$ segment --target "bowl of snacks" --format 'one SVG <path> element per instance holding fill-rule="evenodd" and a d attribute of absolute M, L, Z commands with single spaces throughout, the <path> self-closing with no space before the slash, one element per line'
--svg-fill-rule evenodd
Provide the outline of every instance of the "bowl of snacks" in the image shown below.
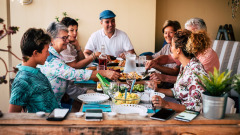
<path fill-rule="evenodd" d="M 115 93 L 114 93 L 111 95 L 112 101 L 115 105 L 126 104 L 139 104 L 139 103 L 141 99 L 141 95 L 143 94 L 139 93 L 131 93 L 130 95 L 130 92 L 127 92 L 126 99 L 125 98 L 125 93 L 117 92 Z"/>

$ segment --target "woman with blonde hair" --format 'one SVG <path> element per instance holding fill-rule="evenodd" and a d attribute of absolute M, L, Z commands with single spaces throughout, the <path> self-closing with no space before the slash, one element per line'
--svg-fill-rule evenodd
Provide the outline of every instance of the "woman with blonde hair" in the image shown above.
<path fill-rule="evenodd" d="M 208 39 L 206 33 L 204 32 L 193 33 L 187 30 L 179 30 L 181 31 L 177 31 L 172 40 L 171 49 L 171 54 L 173 58 L 179 60 L 181 63 L 180 71 L 178 75 L 176 83 L 174 84 L 174 88 L 170 89 L 162 89 L 160 88 L 156 90 L 160 92 L 180 100 L 181 104 L 166 101 L 159 96 L 153 96 L 152 98 L 154 106 L 170 109 L 176 110 L 178 113 L 187 109 L 188 110 L 201 111 L 202 107 L 202 100 L 201 93 L 205 90 L 196 81 L 200 81 L 196 75 L 195 74 L 199 75 L 202 74 L 207 75 L 207 74 L 203 66 L 200 62 L 195 56 L 194 54 L 199 51 L 203 50 L 203 48 L 201 47 L 192 47 L 191 44 L 195 44 L 195 43 L 207 45 Z"/>

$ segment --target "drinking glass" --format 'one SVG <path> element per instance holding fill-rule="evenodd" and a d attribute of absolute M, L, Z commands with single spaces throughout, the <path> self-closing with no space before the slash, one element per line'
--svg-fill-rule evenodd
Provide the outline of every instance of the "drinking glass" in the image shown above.
<path fill-rule="evenodd" d="M 97 68 L 97 70 L 105 70 L 105 65 L 98 65 Z"/>
<path fill-rule="evenodd" d="M 145 67 L 146 61 L 146 56 L 139 56 L 138 59 L 138 67 Z"/>
<path fill-rule="evenodd" d="M 126 77 L 126 81 L 130 88 L 129 91 L 131 88 L 132 84 L 135 79 L 136 82 L 136 74 L 135 76 L 136 72 L 130 72 L 132 73 L 128 73 Z"/>
<path fill-rule="evenodd" d="M 149 101 L 150 104 L 151 102 L 151 97 L 153 96 L 155 89 L 155 85 L 154 81 L 145 81 L 144 86 L 144 93 L 148 94 L 149 98 L 148 102 Z"/>
<path fill-rule="evenodd" d="M 110 89 L 111 89 L 113 93 L 115 93 L 119 91 L 119 86 L 118 82 L 110 82 Z"/>

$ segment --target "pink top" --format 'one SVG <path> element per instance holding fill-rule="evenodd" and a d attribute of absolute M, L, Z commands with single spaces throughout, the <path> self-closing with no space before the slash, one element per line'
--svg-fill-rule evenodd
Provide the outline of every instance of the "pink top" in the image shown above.
<path fill-rule="evenodd" d="M 220 65 L 218 56 L 216 52 L 211 48 L 210 48 L 205 51 L 205 52 L 198 55 L 197 54 L 197 59 L 201 62 L 204 67 L 204 69 L 208 72 L 212 72 L 214 71 L 214 67 L 217 67 L 215 68 L 219 69 L 219 65 Z"/>

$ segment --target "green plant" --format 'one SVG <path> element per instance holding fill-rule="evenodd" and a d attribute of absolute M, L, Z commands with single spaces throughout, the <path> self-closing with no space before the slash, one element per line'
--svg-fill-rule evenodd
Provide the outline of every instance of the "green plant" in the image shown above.
<path fill-rule="evenodd" d="M 9 26 L 8 29 L 4 23 L 4 21 L 1 17 L 0 19 L 0 25 L 3 25 L 3 29 L 0 29 L 0 40 L 7 36 L 7 35 L 11 36 L 10 35 L 16 34 L 16 33 L 19 29 L 19 27 L 13 26 Z M 4 59 L 0 57 L 0 61 L 2 61 L 5 67 L 6 73 L 2 76 L 0 76 L 0 84 L 5 83 L 6 85 L 7 81 L 7 75 L 9 72 L 13 72 L 15 73 L 19 70 L 16 68 L 14 66 L 12 71 L 10 71 L 8 68 L 6 63 Z M 0 49 L 0 52 L 7 52 L 11 54 L 19 60 L 22 60 L 14 54 L 11 50 L 11 45 L 8 45 L 7 48 L 9 49 Z M 3 68 L 0 69 L 3 70 Z"/>
<path fill-rule="evenodd" d="M 63 17 L 67 17 L 68 16 L 66 12 L 64 12 L 62 13 Z M 55 18 L 57 22 L 61 22 L 59 20 L 59 17 L 57 15 Z M 77 18 L 74 20 L 78 21 L 80 19 Z"/>
<path fill-rule="evenodd" d="M 240 94 L 240 73 L 239 75 L 235 75 L 234 78 L 233 85 L 232 85 L 234 90 L 239 94 Z"/>
<path fill-rule="evenodd" d="M 239 2 L 240 0 L 229 0 L 228 3 L 228 5 L 231 5 L 232 13 L 232 18 L 234 19 L 236 15 L 235 14 L 237 13 L 239 6 Z"/>
<path fill-rule="evenodd" d="M 206 93 L 207 94 L 211 96 L 221 96 L 226 93 L 230 91 L 231 90 L 231 86 L 232 80 L 233 77 L 230 77 L 230 75 L 231 71 L 226 70 L 226 71 L 220 74 L 220 73 L 215 67 L 213 73 L 210 72 L 208 77 L 204 75 L 196 75 L 201 81 L 202 82 L 198 81 L 199 85 L 200 85 L 205 89 Z"/>

